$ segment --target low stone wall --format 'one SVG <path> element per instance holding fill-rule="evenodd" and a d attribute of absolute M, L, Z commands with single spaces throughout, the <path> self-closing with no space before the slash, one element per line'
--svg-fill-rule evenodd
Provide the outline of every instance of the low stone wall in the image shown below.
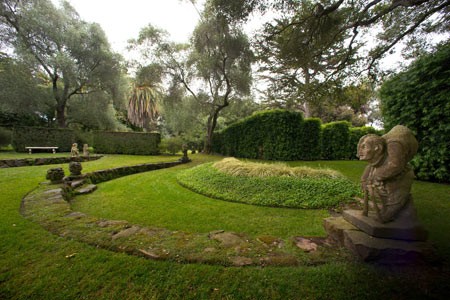
<path fill-rule="evenodd" d="M 82 176 L 91 180 L 91 182 L 95 184 L 115 179 L 121 177 L 134 174 L 155 170 L 167 168 L 186 163 L 178 160 L 173 162 L 153 163 L 135 165 L 133 166 L 127 166 L 114 168 L 103 170 L 96 171 L 91 173 L 87 173 Z"/>
<path fill-rule="evenodd" d="M 74 160 L 70 157 L 51 157 L 49 158 L 34 158 L 12 159 L 6 159 L 0 160 L 0 168 L 18 167 L 31 166 L 35 166 L 55 164 L 59 164 L 68 163 Z M 86 161 L 90 161 L 100 159 L 104 155 L 92 155 L 88 157 L 79 157 L 75 160 L 82 162 Z"/>

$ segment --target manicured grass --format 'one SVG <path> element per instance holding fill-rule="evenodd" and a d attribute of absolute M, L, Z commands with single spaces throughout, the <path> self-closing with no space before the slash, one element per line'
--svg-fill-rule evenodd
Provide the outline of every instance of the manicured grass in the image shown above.
<path fill-rule="evenodd" d="M 248 233 L 253 236 L 264 235 L 274 235 L 282 238 L 286 238 L 298 234 L 308 236 L 321 236 L 325 234 L 322 224 L 322 219 L 328 215 L 327 210 L 306 210 L 301 212 L 292 209 L 272 208 L 225 202 L 203 196 L 184 188 L 177 184 L 177 174 L 182 170 L 190 167 L 193 165 L 184 165 L 178 167 L 129 176 L 100 184 L 99 190 L 92 194 L 77 197 L 72 206 L 74 210 L 110 219 L 125 219 L 136 224 L 151 225 L 167 228 L 173 230 L 182 230 L 194 232 L 208 232 L 216 230 L 223 230 Z"/>
<path fill-rule="evenodd" d="M 381 268 L 355 262 L 330 262 L 319 266 L 303 267 L 234 268 L 149 260 L 99 249 L 77 242 L 58 237 L 44 230 L 40 226 L 25 219 L 19 213 L 20 201 L 23 196 L 45 178 L 45 174 L 49 166 L 35 166 L 18 168 L 0 169 L 0 241 L 0 299 L 381 299 L 422 299 L 426 298 L 445 299 L 450 288 L 448 266 L 431 268 Z M 420 217 L 425 225 L 431 232 L 430 240 L 435 243 L 444 258 L 448 258 L 450 251 L 448 236 L 450 208 L 450 187 L 446 185 L 414 182 L 413 194 Z M 96 193 L 103 193 L 107 185 L 116 182 L 116 190 L 123 190 L 131 208 L 126 208 L 123 214 L 130 210 L 142 211 L 142 206 L 132 204 L 139 199 L 128 197 L 137 189 L 148 189 L 148 195 L 157 195 L 170 188 L 162 187 L 175 179 L 177 169 L 154 171 L 157 176 L 149 175 L 153 172 L 130 176 L 102 184 Z M 123 165 L 128 165 L 161 160 L 160 157 L 126 157 L 109 155 L 97 161 L 83 163 L 83 168 L 88 171 Z M 304 165 L 319 165 L 337 169 L 357 182 L 365 164 L 358 162 L 311 162 Z M 193 154 L 194 163 L 203 163 L 217 158 Z M 243 222 L 242 228 L 257 227 L 264 224 L 255 224 L 249 215 Z M 254 207 L 248 205 L 224 203 L 239 208 L 235 215 L 244 215 L 241 207 Z M 208 199 L 200 196 L 188 196 L 188 200 L 200 203 Z M 193 213 L 187 223 L 196 224 L 199 213 Z M 112 203 L 117 200 L 104 197 L 103 201 Z M 152 210 L 141 214 L 153 215 Z M 216 205 L 222 201 L 211 200 Z M 310 222 L 313 227 L 312 223 L 322 221 L 318 219 Z M 184 189 L 179 198 L 188 191 Z M 180 199 L 175 204 L 183 204 Z M 173 211 L 165 211 L 168 216 Z M 182 213 L 177 218 L 184 218 Z M 127 178 L 131 180 L 123 182 Z"/>

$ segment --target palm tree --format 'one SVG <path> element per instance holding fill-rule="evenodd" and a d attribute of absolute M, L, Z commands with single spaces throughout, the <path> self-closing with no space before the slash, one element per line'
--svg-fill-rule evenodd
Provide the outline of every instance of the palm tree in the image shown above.
<path fill-rule="evenodd" d="M 134 83 L 131 89 L 128 104 L 128 118 L 130 122 L 134 125 L 149 131 L 157 130 L 157 120 L 159 116 L 159 104 L 161 96 L 159 90 L 157 86 L 143 85 L 141 86 Z"/>

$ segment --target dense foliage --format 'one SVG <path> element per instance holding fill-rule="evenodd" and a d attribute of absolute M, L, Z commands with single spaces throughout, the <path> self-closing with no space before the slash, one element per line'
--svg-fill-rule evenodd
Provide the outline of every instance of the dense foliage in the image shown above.
<path fill-rule="evenodd" d="M 443 182 L 450 182 L 450 145 L 449 141 L 450 133 L 450 42 L 438 48 L 434 53 L 423 56 L 411 65 L 409 69 L 394 76 L 384 83 L 380 91 L 380 96 L 382 103 L 382 109 L 386 131 L 398 124 L 405 125 L 413 131 L 419 143 L 419 150 L 412 162 L 417 178 L 424 180 L 431 180 Z"/>
<path fill-rule="evenodd" d="M 24 148 L 29 146 L 42 147 L 59 147 L 58 152 L 64 151 L 65 152 L 70 151 L 72 143 L 77 142 L 77 135 L 74 130 L 66 129 L 45 128 L 39 127 L 15 127 L 13 130 L 12 144 L 16 152 L 23 152 L 28 151 Z"/>
<path fill-rule="evenodd" d="M 143 133 L 121 132 L 94 132 L 94 148 L 97 153 L 122 154 L 141 155 L 150 155 L 159 154 L 160 133 Z"/>
<path fill-rule="evenodd" d="M 184 186 L 197 192 L 211 197 L 233 202 L 239 202 L 256 205 L 279 207 L 302 208 L 323 208 L 336 206 L 343 202 L 351 200 L 353 196 L 358 194 L 358 186 L 344 177 L 332 178 L 328 176 L 318 177 L 303 177 L 303 178 L 283 176 L 258 177 L 252 176 L 232 176 L 218 170 L 211 163 L 207 163 L 184 171 L 178 175 L 178 181 Z"/>
<path fill-rule="evenodd" d="M 221 131 L 216 133 L 214 140 L 214 151 L 223 155 L 247 158 L 255 158 L 271 160 L 311 160 L 324 159 L 328 160 L 345 159 L 351 159 L 356 157 L 356 147 L 360 137 L 368 133 L 378 133 L 371 127 L 351 127 L 349 122 L 335 122 L 322 125 L 320 119 L 313 118 L 303 119 L 301 113 L 282 110 L 272 110 L 259 112 L 232 125 Z"/>
<path fill-rule="evenodd" d="M 345 159 L 349 158 L 350 129 L 350 124 L 344 120 L 339 122 L 334 122 L 323 125 L 322 136 L 322 158 L 329 160 L 334 160 Z"/>
<path fill-rule="evenodd" d="M 2 127 L 0 127 L 0 147 L 4 146 L 8 146 L 11 142 L 11 132 L 9 129 Z"/>
<path fill-rule="evenodd" d="M 15 55 L 34 68 L 35 73 L 42 78 L 45 86 L 51 87 L 53 101 L 50 111 L 56 112 L 56 119 L 59 127 L 67 127 L 66 112 L 68 104 L 74 95 L 87 94 L 94 91 L 101 90 L 108 93 L 111 99 L 116 99 L 118 82 L 121 75 L 120 57 L 112 52 L 104 31 L 98 24 L 82 21 L 73 7 L 66 1 L 62 2 L 60 7 L 55 7 L 51 0 L 33 0 L 27 1 L 5 0 L 0 3 L 0 33 L 2 44 L 15 50 Z"/>
<path fill-rule="evenodd" d="M 295 160 L 300 159 L 302 151 L 303 142 L 300 137 L 302 121 L 303 119 L 301 113 L 279 110 L 267 111 L 259 112 L 245 119 L 230 126 L 216 135 L 214 142 L 214 151 L 225 155 L 251 158 L 255 158 L 271 160 Z"/>

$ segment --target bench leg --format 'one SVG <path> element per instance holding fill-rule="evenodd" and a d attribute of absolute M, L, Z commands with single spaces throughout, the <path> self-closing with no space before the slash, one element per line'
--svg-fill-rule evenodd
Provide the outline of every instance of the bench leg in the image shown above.
<path fill-rule="evenodd" d="M 29 153 L 31 156 L 32 153 L 32 149 L 29 149 Z"/>
<path fill-rule="evenodd" d="M 57 153 L 56 152 L 56 149 L 52 149 L 53 154 Z"/>

